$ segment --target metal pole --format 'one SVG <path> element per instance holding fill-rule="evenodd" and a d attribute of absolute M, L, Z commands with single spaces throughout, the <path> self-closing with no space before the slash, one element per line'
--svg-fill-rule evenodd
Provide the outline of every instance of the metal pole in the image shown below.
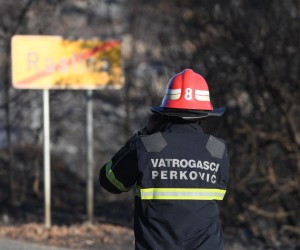
<path fill-rule="evenodd" d="M 50 158 L 50 121 L 49 116 L 50 118 L 49 105 L 49 90 L 44 88 L 43 93 L 43 109 L 44 115 L 43 113 L 44 123 L 44 204 L 45 226 L 47 227 L 51 227 L 51 179 Z"/>
<path fill-rule="evenodd" d="M 87 131 L 86 129 L 87 137 L 87 172 L 86 176 L 87 194 L 87 214 L 88 222 L 92 223 L 93 222 L 94 202 L 94 192 L 93 188 L 94 184 L 94 173 L 93 175 L 94 169 L 93 148 L 93 101 L 92 99 L 93 95 L 93 91 L 91 90 L 87 90 Z"/>

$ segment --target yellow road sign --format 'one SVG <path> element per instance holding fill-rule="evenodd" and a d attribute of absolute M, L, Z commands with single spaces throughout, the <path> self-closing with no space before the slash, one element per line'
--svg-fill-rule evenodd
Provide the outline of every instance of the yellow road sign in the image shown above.
<path fill-rule="evenodd" d="M 121 57 L 121 42 L 114 40 L 109 41 L 91 40 L 79 40 L 66 39 L 60 36 L 47 36 L 17 35 L 12 38 L 12 80 L 14 88 L 27 89 L 95 89 L 110 86 L 118 88 L 123 85 L 123 77 Z"/>

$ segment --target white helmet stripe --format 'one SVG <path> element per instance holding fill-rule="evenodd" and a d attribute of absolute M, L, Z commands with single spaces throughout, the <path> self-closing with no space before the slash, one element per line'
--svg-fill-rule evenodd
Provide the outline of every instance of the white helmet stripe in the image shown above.
<path fill-rule="evenodd" d="M 195 95 L 208 96 L 209 96 L 209 91 L 205 90 L 195 90 Z"/>
<path fill-rule="evenodd" d="M 166 92 L 166 98 L 170 100 L 178 100 L 180 98 L 181 94 L 181 89 L 167 89 Z"/>
<path fill-rule="evenodd" d="M 166 95 L 167 99 L 172 100 L 178 100 L 179 99 L 181 95 L 179 94 L 172 94 L 170 95 L 168 94 Z"/>
<path fill-rule="evenodd" d="M 177 94 L 181 94 L 181 89 L 167 89 L 166 92 L 166 94 L 170 95 Z"/>
<path fill-rule="evenodd" d="M 207 90 L 195 90 L 195 99 L 199 101 L 210 101 L 209 91 Z"/>
<path fill-rule="evenodd" d="M 199 101 L 210 101 L 210 97 L 208 96 L 195 95 L 195 99 Z"/>

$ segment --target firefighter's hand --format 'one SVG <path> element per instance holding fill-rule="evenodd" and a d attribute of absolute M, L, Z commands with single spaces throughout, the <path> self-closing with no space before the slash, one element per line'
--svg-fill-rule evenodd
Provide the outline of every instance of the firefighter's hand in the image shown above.
<path fill-rule="evenodd" d="M 148 119 L 147 123 L 144 129 L 146 130 L 147 134 L 151 134 L 157 132 L 161 130 L 165 124 L 166 121 L 164 116 L 159 114 L 152 114 Z"/>

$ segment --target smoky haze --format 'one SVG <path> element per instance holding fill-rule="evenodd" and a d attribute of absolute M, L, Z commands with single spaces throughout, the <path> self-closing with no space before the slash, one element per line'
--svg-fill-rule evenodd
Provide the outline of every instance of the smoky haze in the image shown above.
<path fill-rule="evenodd" d="M 132 193 L 124 194 L 119 197 L 112 196 L 100 189 L 97 181 L 99 169 L 134 132 L 143 127 L 149 114 L 148 106 L 159 106 L 165 91 L 166 84 L 172 75 L 188 67 L 204 77 L 209 84 L 211 97 L 214 107 L 227 106 L 227 111 L 221 119 L 212 118 L 203 122 L 204 130 L 226 140 L 231 163 L 229 189 L 221 208 L 221 217 L 224 231 L 238 241 L 248 244 L 258 241 L 272 249 L 299 249 L 300 205 L 299 189 L 300 177 L 300 90 L 300 2 L 296 0 L 253 1 L 231 0 L 196 1 L 158 0 L 151 1 L 123 0 L 106 1 L 86 0 L 5 1 L 0 0 L 0 48 L 0 189 L 9 191 L 0 193 L 0 215 L 6 213 L 11 205 L 24 207 L 29 201 L 39 205 L 36 213 L 42 218 L 43 175 L 42 118 L 42 92 L 38 90 L 17 90 L 12 88 L 11 79 L 10 45 L 11 37 L 16 34 L 54 35 L 75 38 L 121 39 L 125 83 L 123 88 L 118 90 L 107 89 L 97 90 L 93 93 L 95 180 L 95 216 L 104 216 L 108 221 L 131 226 L 130 218 Z M 85 212 L 86 138 L 86 92 L 82 90 L 50 90 L 51 145 L 53 180 L 53 185 L 64 182 L 64 177 L 60 183 L 59 175 L 66 171 L 73 178 L 66 180 L 71 183 L 69 193 L 77 192 L 75 218 L 80 221 Z M 119 218 L 109 212 L 104 206 L 109 200 L 111 206 L 122 200 L 128 208 L 127 213 Z M 59 202 L 73 202 L 72 197 L 59 197 L 65 191 L 53 188 L 55 199 L 53 210 L 60 211 L 56 206 Z M 27 217 L 10 214 L 13 221 L 22 220 L 28 221 Z M 54 215 L 54 223 L 59 222 L 59 215 Z M 67 207 L 71 222 L 71 206 Z M 33 202 L 30 196 L 31 192 L 36 195 Z"/>

